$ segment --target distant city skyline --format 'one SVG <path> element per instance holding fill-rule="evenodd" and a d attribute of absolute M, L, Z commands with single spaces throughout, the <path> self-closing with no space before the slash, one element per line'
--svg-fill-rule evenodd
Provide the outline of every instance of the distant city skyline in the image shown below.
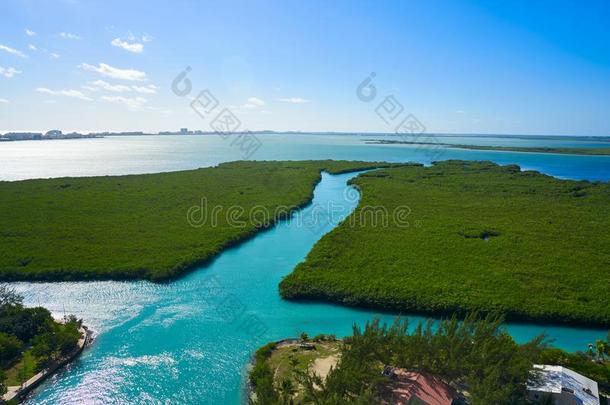
<path fill-rule="evenodd" d="M 452 134 L 561 135 L 610 136 L 610 10 L 609 2 L 594 1 L 576 5 L 567 1 L 541 1 L 533 5 L 519 2 L 489 4 L 481 1 L 401 2 L 259 2 L 233 1 L 220 3 L 185 1 L 177 4 L 164 3 L 66 0 L 34 1 L 7 0 L 0 4 L 0 13 L 5 17 L 0 29 L 0 132 L 43 132 L 54 129 L 70 132 L 174 131 L 184 127 L 209 132 L 212 116 L 201 117 L 189 104 L 206 88 L 219 103 L 215 114 L 228 107 L 240 121 L 240 130 L 323 132 L 393 133 L 398 123 L 380 114 L 380 103 L 393 95 L 395 112 L 414 115 L 426 132 Z M 182 97 L 172 90 L 172 83 L 182 71 L 190 81 L 193 91 Z M 358 86 L 370 76 L 378 96 L 371 102 L 358 97 Z"/>

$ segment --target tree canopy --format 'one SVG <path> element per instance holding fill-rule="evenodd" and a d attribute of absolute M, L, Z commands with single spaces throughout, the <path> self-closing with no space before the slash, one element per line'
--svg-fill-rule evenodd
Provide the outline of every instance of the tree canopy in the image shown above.
<path fill-rule="evenodd" d="M 67 318 L 62 322 L 57 322 L 46 308 L 39 307 L 29 308 L 23 306 L 23 297 L 16 293 L 14 289 L 7 285 L 0 285 L 0 385 L 5 388 L 6 371 L 17 368 L 17 378 L 20 382 L 30 377 L 33 372 L 38 371 L 55 361 L 75 348 L 81 335 L 79 330 L 81 322 L 72 316 Z M 26 373 L 25 365 L 21 364 L 23 356 L 33 356 L 35 363 L 34 368 Z"/>
<path fill-rule="evenodd" d="M 310 371 L 299 372 L 298 379 L 305 393 L 303 403 L 328 404 L 353 403 L 379 403 L 387 393 L 389 379 L 382 374 L 384 367 L 388 365 L 414 371 L 431 373 L 459 390 L 465 388 L 473 405 L 484 404 L 514 404 L 525 403 L 527 380 L 536 377 L 533 366 L 546 346 L 545 337 L 541 335 L 524 344 L 517 344 L 502 326 L 504 318 L 498 315 L 481 316 L 474 312 L 461 321 L 456 316 L 436 322 L 420 323 L 411 329 L 407 320 L 398 318 L 391 326 L 376 319 L 368 323 L 362 328 L 355 325 L 351 336 L 345 338 L 338 364 L 328 374 L 325 381 Z M 273 381 L 273 372 L 265 361 L 275 346 L 269 345 L 258 351 L 251 379 L 260 404 L 282 403 L 281 385 Z"/>

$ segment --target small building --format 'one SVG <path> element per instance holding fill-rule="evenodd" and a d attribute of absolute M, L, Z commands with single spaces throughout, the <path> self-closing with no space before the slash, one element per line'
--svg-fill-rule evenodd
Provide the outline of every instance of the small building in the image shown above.
<path fill-rule="evenodd" d="M 189 134 L 188 128 L 181 128 L 180 130 L 180 134 L 184 135 Z"/>
<path fill-rule="evenodd" d="M 47 138 L 54 139 L 61 138 L 63 134 L 61 130 L 50 130 L 45 133 L 45 137 Z"/>
<path fill-rule="evenodd" d="M 382 374 L 392 379 L 388 387 L 388 399 L 390 403 L 398 405 L 409 405 L 413 404 L 430 405 L 450 405 L 458 403 L 459 397 L 454 389 L 439 378 L 433 375 L 426 373 L 411 371 L 401 368 L 386 366 Z"/>
<path fill-rule="evenodd" d="M 527 385 L 528 397 L 532 400 L 537 401 L 548 395 L 552 397 L 556 405 L 599 405 L 600 403 L 598 390 L 598 386 L 596 382 L 569 369 L 561 366 L 543 365 L 534 365 L 534 368 L 538 371 L 537 376 L 534 380 L 530 380 Z"/>

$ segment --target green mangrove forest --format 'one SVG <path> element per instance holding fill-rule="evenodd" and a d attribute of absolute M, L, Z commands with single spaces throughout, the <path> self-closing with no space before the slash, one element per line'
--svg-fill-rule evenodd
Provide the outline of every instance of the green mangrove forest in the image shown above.
<path fill-rule="evenodd" d="M 532 171 L 521 171 L 517 165 L 500 166 L 490 162 L 444 161 L 428 167 L 414 165 L 382 169 L 359 175 L 352 183 L 361 190 L 362 198 L 355 212 L 319 241 L 301 264 L 280 283 L 280 292 L 284 298 L 324 300 L 349 305 L 398 311 L 438 314 L 498 311 L 506 315 L 508 319 L 610 325 L 609 287 L 610 278 L 610 183 L 562 180 Z"/>
<path fill-rule="evenodd" d="M 196 170 L 154 174 L 76 178 L 57 178 L 0 183 L 0 280 L 55 280 L 134 279 L 166 280 L 214 257 L 223 250 L 256 233 L 311 200 L 314 186 L 321 179 L 320 170 L 336 173 L 380 166 L 370 162 L 324 161 L 302 161 L 298 162 L 233 162 Z"/>
<path fill-rule="evenodd" d="M 498 146 L 476 145 L 428 142 L 401 141 L 392 140 L 365 140 L 366 143 L 371 144 L 404 144 L 408 145 L 439 146 L 453 148 L 475 150 L 504 151 L 538 153 L 564 154 L 585 155 L 589 155 L 610 156 L 610 148 L 588 148 L 566 147 L 529 147 L 507 146 Z"/>

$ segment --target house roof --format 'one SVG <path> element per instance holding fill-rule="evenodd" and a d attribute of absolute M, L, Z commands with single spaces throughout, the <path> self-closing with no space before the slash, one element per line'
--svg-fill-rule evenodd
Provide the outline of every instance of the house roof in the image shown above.
<path fill-rule="evenodd" d="M 450 405 L 455 397 L 454 390 L 448 385 L 435 376 L 429 374 L 409 371 L 399 368 L 392 369 L 393 378 L 392 391 L 394 404 L 406 404 L 413 399 L 417 398 L 425 404 L 432 405 Z"/>
<path fill-rule="evenodd" d="M 527 390 L 552 393 L 558 393 L 567 392 L 572 394 L 581 401 L 583 405 L 600 405 L 598 387 L 596 382 L 569 369 L 561 366 L 543 365 L 534 365 L 534 367 L 540 371 L 540 376 L 539 381 L 528 381 Z"/>

